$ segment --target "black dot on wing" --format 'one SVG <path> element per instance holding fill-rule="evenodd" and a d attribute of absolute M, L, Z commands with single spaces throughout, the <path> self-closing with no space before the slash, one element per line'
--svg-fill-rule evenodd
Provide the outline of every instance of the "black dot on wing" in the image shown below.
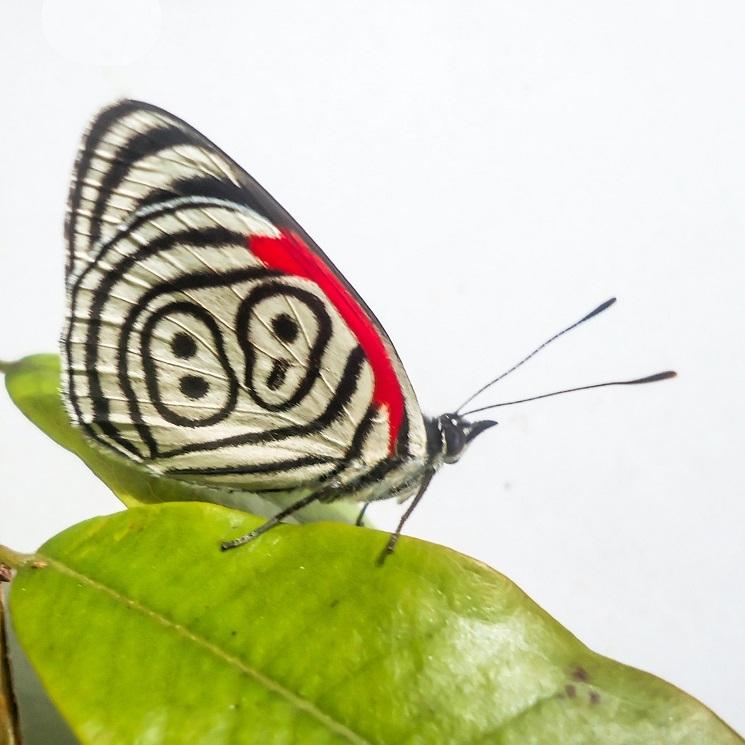
<path fill-rule="evenodd" d="M 195 341 L 188 333 L 182 332 L 178 332 L 172 337 L 170 345 L 173 353 L 177 358 L 186 359 L 192 357 L 196 354 L 197 348 Z"/>
<path fill-rule="evenodd" d="M 202 376 L 186 375 L 180 378 L 179 387 L 182 393 L 190 399 L 199 399 L 205 396 L 209 389 L 209 384 Z"/>
<path fill-rule="evenodd" d="M 278 338 L 287 343 L 291 343 L 297 338 L 298 332 L 298 325 L 287 313 L 281 313 L 273 318 L 271 324 L 274 332 Z"/>
<path fill-rule="evenodd" d="M 273 367 L 267 379 L 267 387 L 273 391 L 278 390 L 285 382 L 287 370 L 289 369 L 290 363 L 286 360 L 280 359 L 274 361 Z"/>

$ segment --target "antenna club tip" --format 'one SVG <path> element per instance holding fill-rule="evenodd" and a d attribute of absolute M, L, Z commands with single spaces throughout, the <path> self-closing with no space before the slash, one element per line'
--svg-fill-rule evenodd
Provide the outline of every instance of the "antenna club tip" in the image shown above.
<path fill-rule="evenodd" d="M 573 327 L 585 322 L 590 319 L 606 310 L 616 302 L 616 297 L 612 297 L 602 303 L 572 326 Z"/>
<path fill-rule="evenodd" d="M 645 377 L 633 382 L 645 383 L 649 383 L 656 382 L 673 378 L 677 377 L 677 371 L 668 370 Z"/>

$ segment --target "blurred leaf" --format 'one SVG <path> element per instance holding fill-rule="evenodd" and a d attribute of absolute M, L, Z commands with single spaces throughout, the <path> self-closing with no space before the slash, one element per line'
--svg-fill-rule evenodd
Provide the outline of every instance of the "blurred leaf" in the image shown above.
<path fill-rule="evenodd" d="M 54 701 L 83 743 L 209 745 L 213 743 L 344 743 L 369 744 L 496 743 L 506 745 L 742 745 L 743 741 L 700 703 L 661 680 L 592 653 L 504 577 L 484 565 L 442 547 L 404 538 L 382 568 L 375 562 L 388 537 L 375 531 L 332 523 L 281 527 L 241 549 L 221 553 L 218 542 L 256 527 L 258 518 L 207 503 L 175 503 L 135 509 L 82 523 L 53 538 L 38 552 L 45 568 L 22 567 L 12 585 L 11 612 L 18 637 Z"/>
<path fill-rule="evenodd" d="M 6 386 L 11 398 L 24 415 L 56 442 L 80 457 L 89 467 L 116 495 L 127 507 L 171 501 L 207 501 L 233 507 L 263 516 L 270 516 L 295 498 L 279 498 L 268 499 L 252 493 L 197 485 L 151 473 L 132 461 L 91 443 L 78 428 L 72 426 L 63 406 L 60 394 L 60 364 L 58 355 L 40 354 L 24 358 L 6 366 Z M 357 505 L 345 503 L 311 505 L 297 514 L 297 521 L 334 520 L 353 522 L 359 509 Z"/>

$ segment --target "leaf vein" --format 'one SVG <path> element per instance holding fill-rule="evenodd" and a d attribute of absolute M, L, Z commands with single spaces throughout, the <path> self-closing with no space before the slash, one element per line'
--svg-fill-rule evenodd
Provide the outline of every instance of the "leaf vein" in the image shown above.
<path fill-rule="evenodd" d="M 296 709 L 308 715 L 330 731 L 344 738 L 355 745 L 374 745 L 371 741 L 365 738 L 334 718 L 311 701 L 294 692 L 221 648 L 213 642 L 195 633 L 183 625 L 143 605 L 137 601 L 51 557 L 40 553 L 38 556 L 48 563 L 51 568 L 106 595 L 171 630 L 185 639 L 201 647 L 252 679 L 267 690 L 284 699 Z"/>

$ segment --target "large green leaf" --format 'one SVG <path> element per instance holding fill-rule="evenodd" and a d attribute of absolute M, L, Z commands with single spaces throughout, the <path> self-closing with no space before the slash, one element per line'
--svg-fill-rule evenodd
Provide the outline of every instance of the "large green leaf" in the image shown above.
<path fill-rule="evenodd" d="M 58 355 L 39 354 L 5 365 L 6 386 L 12 400 L 28 418 L 57 443 L 79 456 L 102 481 L 128 506 L 174 501 L 207 501 L 234 507 L 269 517 L 288 501 L 279 497 L 269 500 L 252 493 L 216 489 L 155 475 L 138 466 L 134 462 L 91 444 L 78 429 L 72 426 L 62 404 L 60 393 L 60 364 Z M 353 522 L 359 508 L 348 503 L 310 505 L 296 515 L 298 522 L 321 520 L 337 520 Z"/>
<path fill-rule="evenodd" d="M 82 742 L 96 745 L 254 743 L 458 744 L 495 743 L 502 745 L 742 745 L 743 740 L 698 702 L 659 679 L 594 654 L 532 602 L 510 581 L 482 564 L 438 546 L 404 537 L 382 568 L 375 562 L 387 538 L 379 532 L 333 523 L 281 527 L 245 547 L 223 554 L 218 542 L 253 528 L 259 521 L 253 516 L 210 504 L 176 503 L 140 508 L 79 524 L 49 541 L 33 559 L 47 565 L 34 570 L 26 560 L 11 587 L 11 613 L 18 637 L 51 695 Z"/>

